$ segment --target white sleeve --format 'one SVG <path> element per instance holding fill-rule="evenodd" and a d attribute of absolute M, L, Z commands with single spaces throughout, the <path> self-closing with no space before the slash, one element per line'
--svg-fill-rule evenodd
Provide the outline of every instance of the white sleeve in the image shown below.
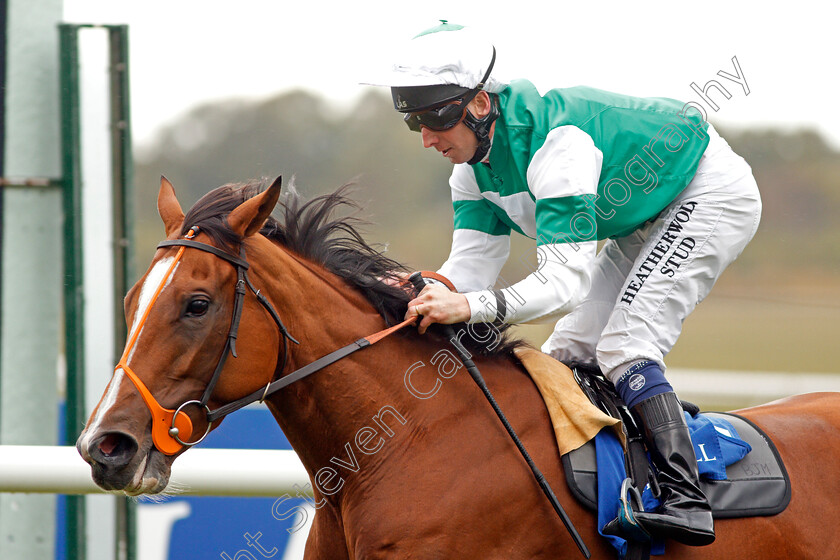
<path fill-rule="evenodd" d="M 479 231 L 464 229 L 454 230 L 451 252 L 447 260 L 441 267 L 438 272 L 450 280 L 460 293 L 470 292 L 489 289 L 494 285 L 503 266 L 507 260 L 510 248 L 510 236 L 493 236 Z"/>
<path fill-rule="evenodd" d="M 574 309 L 589 290 L 591 283 L 591 265 L 596 253 L 597 244 L 594 240 L 575 244 L 542 245 L 537 248 L 537 261 L 536 270 L 515 284 L 497 291 L 487 290 L 473 291 L 465 294 L 471 309 L 470 322 L 493 322 L 500 318 L 507 323 L 530 323 L 553 322 Z M 497 296 L 503 297 L 504 312 L 503 317 L 498 317 Z"/>
<path fill-rule="evenodd" d="M 570 226 L 575 210 L 582 209 L 595 221 L 593 212 L 587 206 L 583 195 L 596 195 L 601 169 L 602 155 L 588 135 L 577 127 L 565 126 L 551 130 L 543 145 L 533 156 L 527 172 L 528 184 L 537 201 L 537 235 L 536 266 L 532 266 L 532 273 L 514 285 L 495 291 L 483 290 L 466 294 L 471 310 L 470 322 L 489 322 L 499 320 L 509 323 L 543 322 L 554 321 L 575 308 L 589 290 L 591 282 L 591 266 L 597 250 L 597 235 L 594 229 L 589 237 L 570 234 Z"/>
<path fill-rule="evenodd" d="M 454 167 L 450 182 L 453 204 L 455 208 L 455 226 L 450 254 L 448 258 L 438 271 L 450 280 L 461 293 L 488 289 L 494 285 L 501 269 L 508 258 L 510 247 L 510 229 L 500 223 L 481 194 L 471 167 L 465 163 Z M 472 217 L 468 219 L 463 217 L 468 214 Z"/>
<path fill-rule="evenodd" d="M 527 171 L 527 180 L 530 190 L 538 200 L 577 195 L 592 195 L 596 194 L 601 171 L 603 156 L 589 135 L 577 127 L 566 125 L 550 130 L 544 143 L 533 156 Z"/>

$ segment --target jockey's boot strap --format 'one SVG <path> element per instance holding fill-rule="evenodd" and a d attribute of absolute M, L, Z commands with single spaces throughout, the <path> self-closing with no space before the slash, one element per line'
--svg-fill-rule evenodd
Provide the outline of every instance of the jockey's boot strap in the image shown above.
<path fill-rule="evenodd" d="M 652 461 L 658 472 L 657 479 L 661 492 L 659 509 L 655 512 L 635 512 L 635 519 L 648 533 L 672 539 L 687 545 L 700 546 L 711 544 L 715 538 L 711 507 L 700 486 L 695 454 L 680 402 L 674 392 L 665 392 L 644 400 L 632 408 L 633 415 L 643 428 L 644 436 Z"/>

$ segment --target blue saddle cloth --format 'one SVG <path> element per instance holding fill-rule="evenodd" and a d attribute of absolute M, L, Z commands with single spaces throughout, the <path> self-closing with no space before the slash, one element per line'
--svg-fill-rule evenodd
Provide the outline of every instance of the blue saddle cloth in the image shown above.
<path fill-rule="evenodd" d="M 751 451 L 751 446 L 740 437 L 731 423 L 724 419 L 715 417 L 709 417 L 701 413 L 693 417 L 685 412 L 687 422 L 697 458 L 700 476 L 713 480 L 726 480 L 726 466 L 739 461 Z M 606 538 L 619 553 L 619 558 L 623 558 L 627 550 L 627 540 L 615 536 L 604 535 L 602 531 L 607 522 L 615 518 L 619 504 L 621 484 L 627 476 L 625 468 L 622 446 L 612 429 L 603 429 L 595 438 L 596 454 L 598 473 L 598 523 L 599 533 Z M 659 506 L 648 485 L 642 492 L 643 505 L 647 512 Z M 664 541 L 653 540 L 651 547 L 651 555 L 660 555 L 664 553 Z"/>

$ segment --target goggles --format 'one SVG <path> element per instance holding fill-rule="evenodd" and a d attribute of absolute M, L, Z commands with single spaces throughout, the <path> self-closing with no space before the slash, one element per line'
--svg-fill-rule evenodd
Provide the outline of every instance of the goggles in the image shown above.
<path fill-rule="evenodd" d="M 466 96 L 438 107 L 419 112 L 410 113 L 406 113 L 404 117 L 405 122 L 411 131 L 420 132 L 422 127 L 428 128 L 434 131 L 443 131 L 451 129 L 459 123 L 465 118 L 468 104 L 478 93 L 481 89 L 474 89 Z"/>

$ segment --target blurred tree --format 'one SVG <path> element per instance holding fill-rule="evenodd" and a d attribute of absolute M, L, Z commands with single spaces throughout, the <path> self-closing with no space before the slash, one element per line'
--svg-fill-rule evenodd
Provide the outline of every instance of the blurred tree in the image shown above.
<path fill-rule="evenodd" d="M 753 168 L 762 195 L 763 207 L 762 220 L 757 236 L 736 264 L 743 268 L 760 267 L 766 270 L 774 268 L 785 274 L 795 273 L 837 274 L 840 270 L 840 232 L 837 217 L 840 206 L 840 190 L 837 185 L 840 174 L 840 154 L 829 146 L 819 134 L 811 130 L 785 131 L 766 129 L 760 130 L 721 131 L 733 149 L 747 160 Z"/>
<path fill-rule="evenodd" d="M 297 188 L 308 198 L 330 191 L 347 182 L 355 182 L 357 199 L 370 223 L 371 239 L 391 242 L 396 257 L 402 260 L 416 259 L 417 266 L 434 267 L 448 252 L 447 228 L 439 225 L 452 223 L 448 186 L 449 164 L 438 155 L 421 149 L 419 135 L 409 134 L 387 97 L 374 91 L 363 97 L 345 114 L 338 114 L 320 99 L 298 90 L 261 102 L 231 101 L 200 106 L 163 129 L 152 146 L 138 151 L 136 165 L 137 218 L 139 242 L 138 259 L 143 267 L 149 261 L 154 242 L 161 234 L 154 203 L 160 175 L 166 175 L 176 187 L 182 204 L 187 208 L 209 190 L 225 183 L 283 175 L 287 185 L 293 178 Z M 408 233 L 419 233 L 426 229 L 424 243 Z M 426 228 L 425 224 L 436 224 L 434 228 Z"/>

